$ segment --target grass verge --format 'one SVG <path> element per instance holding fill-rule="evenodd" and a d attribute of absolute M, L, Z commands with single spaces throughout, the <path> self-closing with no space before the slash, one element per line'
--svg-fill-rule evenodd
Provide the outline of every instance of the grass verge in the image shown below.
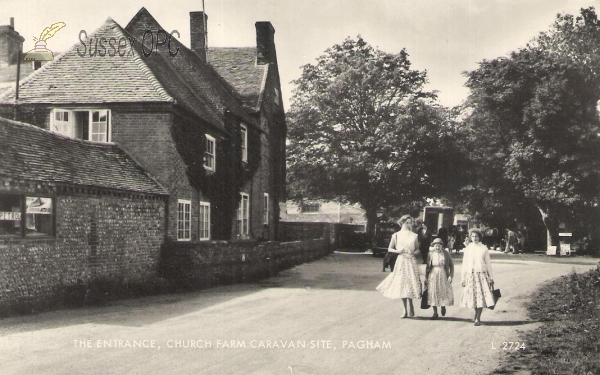
<path fill-rule="evenodd" d="M 508 354 L 502 366 L 492 374 L 502 374 L 529 373 L 537 375 L 557 374 L 600 375 L 600 264 L 596 269 L 582 274 L 572 273 L 545 284 L 534 293 L 527 307 L 530 318 L 543 323 L 539 328 L 522 334 L 522 340 L 528 347 L 524 350 L 513 351 Z"/>

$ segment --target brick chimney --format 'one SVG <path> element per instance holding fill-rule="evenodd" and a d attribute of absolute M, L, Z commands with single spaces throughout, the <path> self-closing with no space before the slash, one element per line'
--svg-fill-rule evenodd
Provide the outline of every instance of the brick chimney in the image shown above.
<path fill-rule="evenodd" d="M 24 39 L 19 33 L 14 30 L 14 18 L 10 16 L 10 25 L 4 25 L 0 26 L 0 67 L 4 67 L 9 65 L 13 65 L 17 63 L 18 56 L 18 52 L 22 51 Z"/>
<path fill-rule="evenodd" d="M 205 25 L 207 21 L 208 17 L 203 11 L 198 11 L 194 12 L 190 12 L 190 22 L 191 50 L 195 52 L 206 62 L 206 32 Z"/>
<path fill-rule="evenodd" d="M 263 22 L 256 22 L 255 25 L 256 29 L 257 51 L 257 64 L 262 65 L 276 62 L 276 54 L 275 49 L 274 36 L 275 30 L 270 22 L 265 21 Z"/>

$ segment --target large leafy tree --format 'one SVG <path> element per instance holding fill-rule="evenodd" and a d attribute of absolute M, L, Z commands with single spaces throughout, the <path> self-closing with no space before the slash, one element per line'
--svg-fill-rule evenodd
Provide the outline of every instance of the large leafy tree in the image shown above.
<path fill-rule="evenodd" d="M 318 58 L 316 64 L 304 65 L 301 77 L 294 82 L 296 86 L 288 118 L 288 176 L 291 195 L 294 199 L 311 198 L 334 199 L 351 203 L 358 203 L 365 209 L 370 233 L 379 213 L 390 207 L 409 210 L 426 197 L 435 195 L 437 183 L 447 172 L 452 159 L 447 157 L 455 142 L 447 141 L 453 137 L 455 128 L 449 120 L 449 111 L 432 104 L 433 94 L 422 90 L 426 80 L 426 72 L 413 70 L 405 50 L 397 54 L 387 53 L 369 46 L 360 36 L 356 39 L 349 39 L 326 50 L 324 55 Z"/>
<path fill-rule="evenodd" d="M 576 210 L 598 209 L 599 197 L 600 170 L 598 102 L 600 98 L 600 26 L 594 8 L 582 9 L 581 16 L 559 15 L 550 31 L 542 33 L 527 46 L 505 57 L 481 62 L 478 69 L 468 73 L 467 86 L 472 90 L 467 103 L 471 114 L 466 123 L 471 131 L 470 155 L 478 166 L 479 178 L 470 186 L 473 190 L 489 194 L 488 202 L 493 201 L 513 208 L 528 205 L 537 209 L 548 233 L 548 244 L 556 244 L 560 222 L 569 222 Z"/>

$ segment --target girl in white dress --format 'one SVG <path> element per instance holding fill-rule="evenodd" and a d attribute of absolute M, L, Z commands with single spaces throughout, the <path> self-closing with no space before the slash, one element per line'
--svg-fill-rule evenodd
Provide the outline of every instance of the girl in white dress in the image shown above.
<path fill-rule="evenodd" d="M 482 233 L 478 228 L 472 228 L 469 232 L 469 238 L 471 242 L 464 250 L 461 277 L 463 289 L 461 297 L 460 306 L 466 308 L 471 308 L 475 309 L 475 313 L 474 322 L 476 326 L 480 325 L 480 319 L 483 308 L 494 306 L 494 300 L 492 292 L 493 282 L 493 274 L 491 265 L 489 252 L 486 246 L 481 243 Z"/>
<path fill-rule="evenodd" d="M 380 291 L 384 297 L 395 299 L 402 299 L 404 310 L 403 318 L 414 316 L 414 310 L 412 299 L 421 298 L 421 284 L 416 257 L 419 253 L 419 247 L 418 236 L 412 231 L 413 221 L 411 215 L 403 215 L 398 222 L 401 226 L 401 230 L 393 234 L 388 248 L 388 252 L 399 253 L 393 272 L 388 275 L 379 285 L 376 289 Z"/>

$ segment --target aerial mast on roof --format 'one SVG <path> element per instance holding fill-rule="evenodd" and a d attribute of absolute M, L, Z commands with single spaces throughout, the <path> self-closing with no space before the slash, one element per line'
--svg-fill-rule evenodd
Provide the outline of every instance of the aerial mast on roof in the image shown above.
<path fill-rule="evenodd" d="M 202 0 L 203 22 L 203 27 L 204 33 L 203 37 L 204 39 L 205 59 L 206 63 L 210 62 L 209 61 L 208 56 L 208 45 L 207 30 L 206 19 L 205 4 L 204 0 Z"/>

